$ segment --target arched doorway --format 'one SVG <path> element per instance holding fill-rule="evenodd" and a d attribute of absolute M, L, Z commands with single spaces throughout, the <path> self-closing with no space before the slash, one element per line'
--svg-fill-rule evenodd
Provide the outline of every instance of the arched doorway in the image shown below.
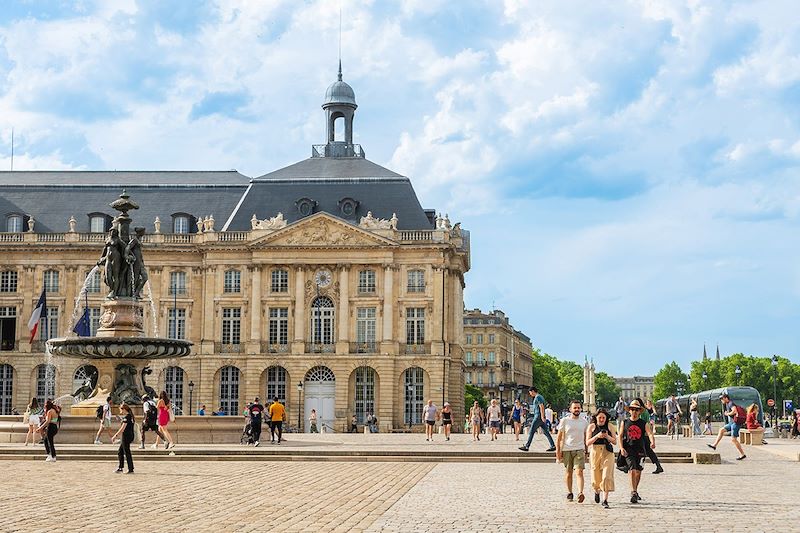
<path fill-rule="evenodd" d="M 184 393 L 184 371 L 181 367 L 175 366 L 168 366 L 164 372 L 164 389 L 173 403 L 176 414 L 184 415 L 184 403 L 183 399 Z"/>
<path fill-rule="evenodd" d="M 271 366 L 266 369 L 266 381 L 265 386 L 266 396 L 263 398 L 264 402 L 271 402 L 273 398 L 277 397 L 279 402 L 285 406 L 287 400 L 286 396 L 287 386 L 287 372 L 284 367 L 278 366 Z"/>
<path fill-rule="evenodd" d="M 0 415 L 9 415 L 11 414 L 13 398 L 13 385 L 14 371 L 12 366 L 7 364 L 2 364 L 0 367 Z"/>
<path fill-rule="evenodd" d="M 222 412 L 226 415 L 232 416 L 240 414 L 239 405 L 239 387 L 241 372 L 236 366 L 224 366 L 219 371 L 219 401 Z"/>
<path fill-rule="evenodd" d="M 375 413 L 375 395 L 376 373 L 373 368 L 366 366 L 360 366 L 354 372 L 353 394 L 354 404 L 353 406 L 355 415 L 359 424 L 365 423 L 367 413 Z"/>
<path fill-rule="evenodd" d="M 316 410 L 318 427 L 321 429 L 323 424 L 332 429 L 335 418 L 335 376 L 330 368 L 323 366 L 316 366 L 309 370 L 305 377 L 304 387 L 305 399 L 304 404 L 306 421 L 309 419 L 312 409 Z M 311 425 L 306 424 L 307 427 Z"/>
<path fill-rule="evenodd" d="M 404 371 L 405 398 L 404 405 L 404 421 L 406 425 L 418 424 L 422 424 L 422 414 L 425 401 L 424 396 L 424 372 L 422 368 L 418 367 L 411 367 Z"/>

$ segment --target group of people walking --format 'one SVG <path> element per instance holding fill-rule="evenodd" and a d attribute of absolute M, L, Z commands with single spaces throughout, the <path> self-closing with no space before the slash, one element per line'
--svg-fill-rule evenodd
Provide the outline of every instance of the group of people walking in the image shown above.
<path fill-rule="evenodd" d="M 46 400 L 43 407 L 40 407 L 37 399 L 33 397 L 30 403 L 29 403 L 23 416 L 23 422 L 28 425 L 28 430 L 26 434 L 24 445 L 35 444 L 36 444 L 41 437 L 47 455 L 45 461 L 50 462 L 56 461 L 57 455 L 54 439 L 59 429 L 61 421 L 61 408 L 50 399 Z"/>
<path fill-rule="evenodd" d="M 259 446 L 264 419 L 263 414 L 266 413 L 271 435 L 271 443 L 281 444 L 283 433 L 283 424 L 286 420 L 286 412 L 284 406 L 280 403 L 278 398 L 274 397 L 269 405 L 266 409 L 260 401 L 259 397 L 255 397 L 253 402 L 248 405 L 245 409 L 244 414 L 247 421 L 244 432 L 245 435 L 249 434 L 248 443 L 252 443 L 255 447 Z M 316 429 L 316 413 L 313 411 L 314 421 L 312 429 Z"/>

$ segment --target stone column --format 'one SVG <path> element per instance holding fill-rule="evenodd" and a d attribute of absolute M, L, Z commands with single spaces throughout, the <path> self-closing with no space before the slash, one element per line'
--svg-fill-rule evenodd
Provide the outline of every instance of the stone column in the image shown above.
<path fill-rule="evenodd" d="M 349 329 L 350 325 L 349 286 L 349 279 L 350 271 L 348 265 L 339 265 L 339 286 L 340 294 L 338 318 L 338 336 L 336 344 L 336 354 L 349 354 Z"/>
<path fill-rule="evenodd" d="M 394 302 L 395 298 L 394 291 L 394 268 L 390 265 L 386 265 L 384 269 L 383 300 L 382 350 L 385 353 L 396 353 L 396 349 L 393 349 L 397 342 L 394 336 Z"/>
<path fill-rule="evenodd" d="M 254 265 L 248 268 L 251 278 L 250 315 L 250 340 L 247 347 L 247 353 L 253 354 L 257 354 L 261 352 L 260 346 L 261 338 L 262 313 L 261 296 L 262 269 L 260 265 Z"/>
<path fill-rule="evenodd" d="M 446 295 L 444 286 L 445 276 L 445 269 L 440 266 L 433 267 L 433 285 L 431 294 L 433 295 L 433 317 L 425 321 L 431 324 L 433 330 L 429 334 L 426 330 L 426 335 L 430 340 L 431 354 L 438 355 L 444 355 L 444 345 L 443 330 L 445 319 L 444 314 Z"/>
<path fill-rule="evenodd" d="M 216 326 L 215 302 L 214 298 L 216 294 L 216 267 L 212 266 L 207 266 L 204 271 L 203 284 L 204 301 L 201 337 L 202 340 L 201 353 L 206 354 L 214 354 L 214 342 L 217 338 L 221 343 L 221 335 L 217 335 Z"/>
<path fill-rule="evenodd" d="M 305 351 L 305 326 L 306 322 L 305 301 L 305 266 L 298 266 L 295 270 L 295 286 L 294 309 L 294 333 L 292 347 L 292 353 L 302 355 Z"/>

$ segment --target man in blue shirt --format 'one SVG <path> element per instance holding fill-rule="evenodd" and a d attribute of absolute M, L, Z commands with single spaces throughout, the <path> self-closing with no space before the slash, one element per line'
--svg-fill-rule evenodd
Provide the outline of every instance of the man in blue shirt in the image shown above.
<path fill-rule="evenodd" d="M 533 420 L 530 427 L 528 440 L 525 446 L 518 448 L 523 451 L 528 451 L 532 442 L 537 429 L 541 427 L 546 438 L 547 438 L 551 447 L 545 451 L 551 452 L 556 450 L 555 444 L 545 424 L 545 400 L 541 394 L 539 394 L 536 387 L 531 387 L 529 394 L 533 399 L 531 403 L 529 415 Z"/>

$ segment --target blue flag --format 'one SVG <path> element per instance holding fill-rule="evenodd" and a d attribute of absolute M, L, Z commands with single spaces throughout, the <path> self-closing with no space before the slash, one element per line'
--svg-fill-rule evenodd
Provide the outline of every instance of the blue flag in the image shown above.
<path fill-rule="evenodd" d="M 91 325 L 89 311 L 88 307 L 85 307 L 82 315 L 76 324 L 73 330 L 79 337 L 86 337 L 91 336 Z"/>

